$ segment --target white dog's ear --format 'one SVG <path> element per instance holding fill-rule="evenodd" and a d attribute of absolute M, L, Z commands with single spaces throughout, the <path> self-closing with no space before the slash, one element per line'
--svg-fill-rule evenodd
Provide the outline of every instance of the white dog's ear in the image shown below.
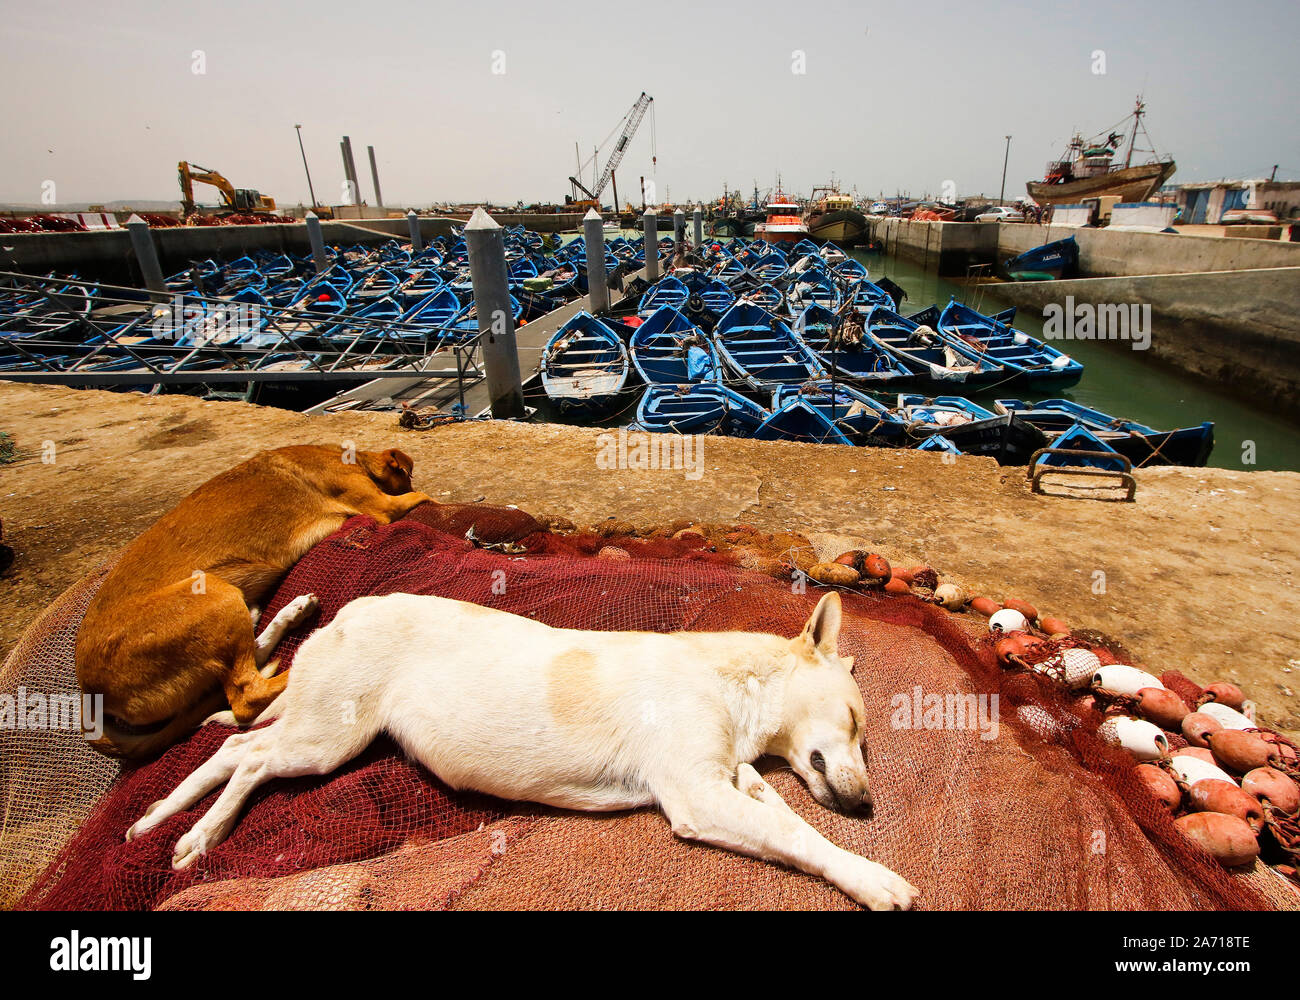
<path fill-rule="evenodd" d="M 836 655 L 842 616 L 842 606 L 839 594 L 833 591 L 823 596 L 804 627 L 803 633 L 819 651 L 829 655 Z"/>
<path fill-rule="evenodd" d="M 851 655 L 847 657 L 841 657 L 841 661 L 848 672 L 852 673 L 855 662 L 855 657 Z"/>

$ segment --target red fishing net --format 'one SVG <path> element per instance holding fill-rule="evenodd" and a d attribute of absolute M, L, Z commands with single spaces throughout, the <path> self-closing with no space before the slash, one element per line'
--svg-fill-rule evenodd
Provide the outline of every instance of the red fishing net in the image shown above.
<path fill-rule="evenodd" d="M 230 731 L 211 724 L 149 763 L 126 767 L 117 781 L 78 736 L 67 736 L 55 784 L 49 780 L 54 752 L 30 758 L 19 794 L 9 773 L 8 796 L 22 798 L 28 823 L 47 813 L 46 858 L 87 810 L 61 809 L 61 801 L 96 802 L 85 820 L 39 876 L 6 860 L 4 889 L 29 908 L 492 907 L 852 907 L 851 901 L 820 879 L 675 838 L 657 811 L 589 816 L 451 791 L 383 739 L 335 774 L 263 785 L 228 839 L 183 873 L 169 867 L 175 842 L 214 801 L 218 791 L 130 844 L 122 840 L 126 828 L 213 753 Z M 838 844 L 885 864 L 919 887 L 924 908 L 1171 908 L 1295 906 L 1294 892 L 1262 865 L 1249 874 L 1229 873 L 1191 847 L 1157 805 L 1132 785 L 1132 759 L 1096 738 L 1097 714 L 1081 712 L 1046 678 L 999 669 L 985 636 L 984 620 L 952 614 L 912 598 L 846 592 L 840 653 L 853 656 L 869 713 L 866 741 L 876 809 L 870 818 L 842 816 L 818 806 L 782 761 L 763 761 L 758 767 L 796 811 Z M 689 541 L 550 534 L 528 515 L 512 509 L 424 507 L 392 526 L 356 517 L 299 561 L 264 614 L 309 591 L 320 597 L 320 616 L 283 640 L 278 655 L 287 670 L 302 639 L 358 596 L 399 592 L 450 596 L 520 614 L 557 626 L 597 629 L 799 631 L 820 594 L 734 565 L 736 556 L 693 547 Z M 85 586 L 33 630 L 7 666 L 3 687 L 71 669 L 70 635 L 89 595 Z M 997 738 L 984 728 L 899 710 L 930 696 L 999 695 Z M 56 783 L 75 785 L 90 762 L 98 767 L 77 792 Z"/>

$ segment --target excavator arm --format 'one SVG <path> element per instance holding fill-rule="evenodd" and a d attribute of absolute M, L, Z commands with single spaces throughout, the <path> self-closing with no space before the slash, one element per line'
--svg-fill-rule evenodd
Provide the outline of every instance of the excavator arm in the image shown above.
<path fill-rule="evenodd" d="M 252 189 L 236 189 L 220 172 L 182 161 L 178 165 L 179 181 L 182 193 L 182 213 L 187 216 L 196 210 L 192 187 L 195 182 L 204 183 L 217 188 L 221 196 L 223 207 L 230 211 L 274 211 L 276 207 L 274 200 Z"/>

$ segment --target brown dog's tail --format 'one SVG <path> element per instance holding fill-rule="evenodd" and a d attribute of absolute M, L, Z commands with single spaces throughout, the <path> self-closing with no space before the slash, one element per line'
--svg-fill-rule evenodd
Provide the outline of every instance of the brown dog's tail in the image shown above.
<path fill-rule="evenodd" d="M 221 691 L 214 691 L 195 705 L 166 721 L 159 728 L 140 731 L 123 725 L 110 716 L 105 717 L 102 736 L 90 742 L 93 747 L 108 756 L 131 759 L 141 759 L 157 755 L 192 732 L 211 714 L 227 704 Z"/>

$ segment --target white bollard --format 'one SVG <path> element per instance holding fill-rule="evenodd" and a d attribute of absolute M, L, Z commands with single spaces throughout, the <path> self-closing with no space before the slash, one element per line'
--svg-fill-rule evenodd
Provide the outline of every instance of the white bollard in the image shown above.
<path fill-rule="evenodd" d="M 605 265 L 605 249 L 603 235 L 603 220 L 593 207 L 583 218 L 583 226 L 587 264 L 589 311 L 594 315 L 599 315 L 609 312 L 609 298 Z"/>
<path fill-rule="evenodd" d="M 643 217 L 643 226 L 645 247 L 646 279 L 652 283 L 658 279 L 659 275 L 657 212 L 653 209 L 647 209 Z"/>
<path fill-rule="evenodd" d="M 492 416 L 496 418 L 522 418 L 525 414 L 514 322 L 510 299 L 503 233 L 501 228 L 481 206 L 475 210 L 464 231 L 468 250 L 473 290 Z"/>

